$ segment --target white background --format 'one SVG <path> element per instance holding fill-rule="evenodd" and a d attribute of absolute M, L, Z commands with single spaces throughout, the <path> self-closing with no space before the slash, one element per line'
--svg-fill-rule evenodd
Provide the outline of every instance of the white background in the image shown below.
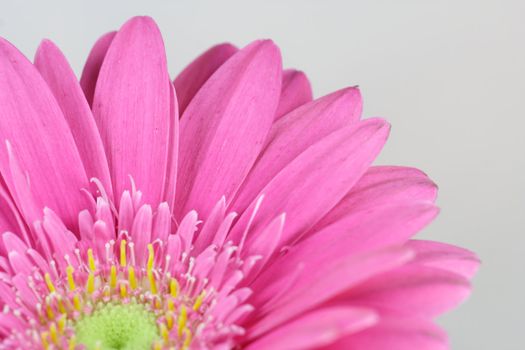
<path fill-rule="evenodd" d="M 320 1 L 82 1 L 12 1 L 0 0 L 0 35 L 6 37 L 31 58 L 42 37 L 50 38 L 60 46 L 78 74 L 91 46 L 101 33 L 117 28 L 131 15 L 148 14 L 154 17 L 163 31 L 172 75 L 176 73 L 195 56 L 212 44 L 229 41 L 241 46 L 256 38 L 273 38 L 282 49 L 285 66 L 303 69 L 310 78 L 317 96 L 350 85 L 360 85 L 365 99 L 365 116 L 385 116 L 393 125 L 391 137 L 378 162 L 416 166 L 426 171 L 440 186 L 441 215 L 422 236 L 467 247 L 479 253 L 484 264 L 474 282 L 475 290 L 471 299 L 459 309 L 442 318 L 441 322 L 449 332 L 454 349 L 524 349 L 525 275 L 525 155 L 524 121 L 525 47 L 525 1 Z"/>

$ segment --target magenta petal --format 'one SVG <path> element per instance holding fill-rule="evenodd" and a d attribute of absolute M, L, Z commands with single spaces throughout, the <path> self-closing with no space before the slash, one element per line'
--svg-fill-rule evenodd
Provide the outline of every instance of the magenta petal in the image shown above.
<path fill-rule="evenodd" d="M 342 339 L 327 347 L 328 350 L 447 350 L 449 349 L 447 336 L 443 330 L 429 321 L 420 319 L 386 319 L 381 321 L 378 325 Z"/>
<path fill-rule="evenodd" d="M 342 307 L 332 307 L 311 311 L 265 335 L 247 346 L 246 350 L 280 349 L 293 350 L 297 350 L 316 349 L 321 346 L 325 346 L 348 334 L 358 332 L 371 326 L 377 321 L 377 317 L 373 311 L 365 309 Z"/>
<path fill-rule="evenodd" d="M 287 244 L 293 241 L 310 228 L 322 217 L 333 208 L 358 180 L 378 154 L 387 138 L 390 126 L 383 120 L 379 119 L 370 119 L 357 125 L 344 128 L 328 135 L 302 153 L 281 170 L 261 192 L 265 197 L 253 224 L 253 230 L 254 234 L 280 213 L 287 213 L 287 224 L 284 229 L 281 244 Z M 246 210 L 239 220 L 230 236 L 234 241 L 238 241 L 249 218 L 250 213 L 256 202 L 252 202 L 250 209 Z"/>
<path fill-rule="evenodd" d="M 167 170 L 163 198 L 169 206 L 170 211 L 174 206 L 177 179 L 179 144 L 179 114 L 175 91 L 172 84 L 170 84 L 170 115 L 169 134 L 168 155 Z"/>
<path fill-rule="evenodd" d="M 197 92 L 217 69 L 222 65 L 234 54 L 239 50 L 236 47 L 228 43 L 225 43 L 214 46 L 203 53 L 193 61 L 175 78 L 174 83 L 175 88 L 179 105 L 180 115 L 184 112 L 186 108 Z"/>
<path fill-rule="evenodd" d="M 112 194 L 112 188 L 107 161 L 101 139 L 94 119 L 92 113 L 78 82 L 65 57 L 55 45 L 50 40 L 45 40 L 40 44 L 35 57 L 35 65 L 47 83 L 53 93 L 72 132 L 78 150 L 82 159 L 87 176 L 90 178 L 94 177 L 99 179 L 109 193 Z"/>
<path fill-rule="evenodd" d="M 99 38 L 91 50 L 84 66 L 80 80 L 80 84 L 90 106 L 92 105 L 95 92 L 96 85 L 100 70 L 108 49 L 117 32 L 113 31 L 106 34 Z"/>
<path fill-rule="evenodd" d="M 415 251 L 416 255 L 414 262 L 420 265 L 428 266 L 447 270 L 458 274 L 470 279 L 474 276 L 479 266 L 480 262 L 479 258 L 472 252 L 463 248 L 458 247 L 443 243 L 423 240 L 412 240 L 407 242 L 407 246 Z"/>
<path fill-rule="evenodd" d="M 312 100 L 313 96 L 311 85 L 307 77 L 303 72 L 292 69 L 283 70 L 283 80 L 279 104 L 275 116 L 276 120 L 280 118 L 296 108 Z"/>
<path fill-rule="evenodd" d="M 10 191 L 15 191 L 15 180 L 11 174 L 8 156 L 4 144 L 7 139 L 11 144 L 13 152 L 23 172 L 27 171 L 31 184 L 31 190 L 37 210 L 25 220 L 31 223 L 38 218 L 44 206 L 48 206 L 58 213 L 67 225 L 74 226 L 78 212 L 86 207 L 85 199 L 80 193 L 81 188 L 88 188 L 89 184 L 77 149 L 73 137 L 56 101 L 48 87 L 36 69 L 19 51 L 6 41 L 0 39 L 0 76 L 4 77 L 0 80 L 0 139 L 2 143 L 0 154 L 0 170 Z"/>
<path fill-rule="evenodd" d="M 395 248 L 359 255 L 349 255 L 336 259 L 324 261 L 322 265 L 304 265 L 304 272 L 290 289 L 276 300 L 272 302 L 257 308 L 258 312 L 265 315 L 251 327 L 247 336 L 251 339 L 255 338 L 304 311 L 322 303 L 355 285 L 379 273 L 390 270 L 403 264 L 410 260 L 413 256 L 412 252 L 407 249 Z M 277 284 L 265 286 L 265 280 L 258 281 L 260 288 L 255 289 L 254 298 L 251 303 L 257 307 L 268 296 L 275 295 L 280 289 L 269 288 L 266 286 L 277 287 Z"/>
<path fill-rule="evenodd" d="M 192 100 L 181 119 L 180 130 L 180 156 L 177 188 L 176 217 L 180 218 L 189 210 L 196 209 L 201 217 L 206 218 L 217 201 L 223 196 L 229 201 L 236 192 L 257 157 L 272 123 L 279 96 L 281 80 L 281 59 L 279 49 L 270 41 L 258 41 L 249 45 L 234 55 L 212 75 Z"/>
<path fill-rule="evenodd" d="M 393 316 L 418 317 L 432 319 L 457 306 L 470 294 L 471 288 L 467 279 L 455 273 L 435 268 L 417 265 L 415 262 L 410 264 L 377 276 L 337 298 L 341 302 L 347 302 L 352 304 L 379 310 L 381 314 L 385 314 Z"/>
<path fill-rule="evenodd" d="M 158 28 L 152 19 L 147 17 L 135 17 L 124 24 L 113 40 L 101 67 L 94 98 L 93 109 L 106 151 L 114 188 L 114 197 L 118 199 L 123 191 L 130 188 L 130 175 L 143 193 L 144 201 L 156 207 L 162 198 L 168 159 L 170 112 L 170 83 L 168 77 L 164 45 Z"/>
<path fill-rule="evenodd" d="M 434 202 L 437 195 L 437 186 L 429 179 L 427 175 L 417 169 L 413 168 L 393 166 L 375 166 L 369 168 L 367 171 L 346 196 L 316 225 L 315 229 L 318 230 L 340 219 L 349 214 L 387 204 L 392 204 L 397 202 L 424 201 Z"/>
<path fill-rule="evenodd" d="M 239 195 L 231 206 L 233 210 L 242 212 L 265 186 L 269 183 L 272 178 L 302 152 L 312 145 L 331 133 L 358 120 L 360 116 L 362 100 L 359 90 L 354 88 L 343 89 L 320 98 L 297 109 L 275 122 L 271 129 L 262 152 L 239 191 Z"/>

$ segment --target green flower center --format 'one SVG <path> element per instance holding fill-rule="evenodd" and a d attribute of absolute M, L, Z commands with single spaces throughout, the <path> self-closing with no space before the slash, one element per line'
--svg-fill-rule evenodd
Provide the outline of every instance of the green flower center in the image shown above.
<path fill-rule="evenodd" d="M 154 342 L 159 338 L 159 334 L 155 315 L 140 304 L 132 301 L 128 304 L 108 303 L 96 303 L 94 312 L 89 315 L 85 316 L 76 323 L 75 328 L 76 337 L 78 343 L 85 345 L 87 350 L 138 350 L 151 349 Z"/>

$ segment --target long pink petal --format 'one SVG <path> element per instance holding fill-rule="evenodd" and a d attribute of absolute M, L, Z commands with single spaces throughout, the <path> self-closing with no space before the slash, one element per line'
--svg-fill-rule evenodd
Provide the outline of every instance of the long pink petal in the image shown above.
<path fill-rule="evenodd" d="M 27 171 L 35 207 L 39 209 L 26 219 L 30 223 L 36 220 L 45 206 L 52 208 L 68 226 L 75 226 L 78 212 L 86 207 L 86 199 L 80 194 L 81 188 L 88 188 L 89 183 L 71 132 L 53 95 L 36 69 L 19 51 L 4 39 L 0 39 L 0 139 L 2 143 L 0 154 L 0 170 L 10 191 L 14 191 L 14 180 L 11 174 L 8 155 L 4 146 L 6 139 L 11 143 L 13 152 L 17 159 L 22 171 Z"/>
<path fill-rule="evenodd" d="M 168 156 L 167 171 L 163 198 L 168 204 L 171 211 L 174 206 L 176 189 L 178 164 L 179 144 L 179 114 L 175 91 L 172 84 L 170 84 L 170 118 L 169 133 Z"/>
<path fill-rule="evenodd" d="M 413 256 L 412 252 L 406 249 L 394 247 L 386 250 L 360 255 L 349 255 L 336 259 L 326 261 L 322 266 L 305 265 L 305 272 L 291 288 L 277 300 L 256 309 L 264 315 L 248 331 L 247 338 L 252 339 L 261 335 L 302 312 L 322 303 L 355 285 L 375 275 L 399 266 L 410 260 Z M 259 289 L 254 295 L 254 299 L 250 302 L 255 306 L 260 305 L 257 301 L 265 297 Z M 276 294 L 268 289 L 264 292 Z"/>
<path fill-rule="evenodd" d="M 395 316 L 418 317 L 432 319 L 457 306 L 470 294 L 471 288 L 467 279 L 455 273 L 431 267 L 420 266 L 415 262 L 375 277 L 339 296 L 336 300 L 345 303 L 365 307 L 377 310 L 382 314 Z"/>
<path fill-rule="evenodd" d="M 56 45 L 47 39 L 40 44 L 35 57 L 35 65 L 53 93 L 59 105 L 73 135 L 78 150 L 83 162 L 86 173 L 89 178 L 95 177 L 99 179 L 111 197 L 112 189 L 108 165 L 102 142 L 93 115 L 77 80 L 65 57 Z"/>
<path fill-rule="evenodd" d="M 284 229 L 282 239 L 282 244 L 287 244 L 292 242 L 311 227 L 332 208 L 336 205 L 364 173 L 381 149 L 388 135 L 389 127 L 385 121 L 380 119 L 371 119 L 354 126 L 347 127 L 332 133 L 319 141 L 297 157 L 274 177 L 272 181 L 261 191 L 265 198 L 253 224 L 253 234 L 268 224 L 269 220 L 281 213 L 287 213 L 287 224 Z M 235 241 L 239 240 L 244 226 L 248 221 L 251 209 L 247 209 L 240 219 L 230 237 Z M 249 208 L 254 206 L 254 201 Z"/>
<path fill-rule="evenodd" d="M 315 229 L 318 230 L 348 215 L 362 210 L 366 210 L 389 203 L 415 201 L 425 201 L 434 202 L 437 195 L 437 186 L 429 179 L 427 175 L 417 169 L 413 168 L 394 166 L 372 166 L 367 171 L 346 196 L 316 225 Z"/>
<path fill-rule="evenodd" d="M 420 265 L 428 266 L 438 268 L 456 273 L 463 276 L 468 279 L 472 278 L 476 272 L 480 264 L 480 261 L 476 254 L 466 249 L 443 243 L 423 240 L 410 240 L 407 244 L 407 246 L 415 251 L 416 255 L 414 262 Z"/>
<path fill-rule="evenodd" d="M 170 84 L 168 76 L 164 46 L 158 27 L 150 17 L 135 17 L 124 24 L 113 40 L 104 59 L 97 82 L 93 105 L 93 110 L 106 151 L 114 188 L 114 197 L 118 199 L 123 191 L 130 188 L 130 175 L 143 194 L 144 202 L 156 207 L 162 198 L 168 159 L 170 112 Z"/>
<path fill-rule="evenodd" d="M 247 346 L 246 350 L 280 349 L 293 350 L 300 350 L 315 349 L 332 343 L 340 338 L 367 328 L 377 322 L 377 317 L 373 311 L 365 309 L 346 307 L 331 307 L 312 311 L 307 313 L 260 338 Z"/>
<path fill-rule="evenodd" d="M 184 112 L 186 108 L 198 91 L 216 70 L 222 65 L 234 54 L 239 50 L 236 47 L 228 43 L 224 43 L 212 47 L 203 53 L 193 61 L 175 78 L 174 83 L 175 88 L 179 105 L 180 115 Z"/>
<path fill-rule="evenodd" d="M 272 123 L 279 96 L 281 80 L 281 59 L 279 49 L 270 41 L 256 41 L 238 52 L 216 71 L 198 92 L 184 113 L 180 126 L 180 149 L 177 202 L 176 207 L 177 218 L 182 217 L 188 210 L 197 209 L 201 218 L 206 218 L 217 201 L 223 196 L 229 201 L 236 192 L 258 155 Z"/>
<path fill-rule="evenodd" d="M 415 350 L 449 350 L 448 340 L 445 332 L 437 326 L 427 320 L 415 319 L 387 319 L 381 321 L 378 325 L 344 338 L 331 345 L 326 348 L 328 350 Z"/>
<path fill-rule="evenodd" d="M 101 67 L 109 47 L 116 34 L 116 30 L 105 34 L 97 40 L 90 52 L 83 69 L 80 80 L 80 84 L 90 106 L 92 105 L 97 81 Z"/>
<path fill-rule="evenodd" d="M 270 182 L 272 178 L 295 158 L 306 149 L 324 137 L 341 128 L 356 122 L 360 118 L 361 108 L 361 96 L 358 89 L 352 88 L 346 88 L 330 94 L 305 105 L 293 111 L 275 123 L 269 133 L 268 138 L 259 158 L 239 191 L 239 195 L 231 206 L 233 210 L 240 212 L 244 210 L 262 189 L 266 185 Z"/>
<path fill-rule="evenodd" d="M 307 77 L 303 72 L 292 69 L 283 70 L 283 82 L 279 104 L 275 116 L 276 120 L 280 118 L 296 108 L 312 100 L 313 96 L 311 85 Z"/>

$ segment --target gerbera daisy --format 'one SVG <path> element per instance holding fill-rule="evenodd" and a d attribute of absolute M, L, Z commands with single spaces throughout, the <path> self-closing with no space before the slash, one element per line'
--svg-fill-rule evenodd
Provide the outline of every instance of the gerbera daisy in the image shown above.
<path fill-rule="evenodd" d="M 0 232 L 0 301 L 3 311 L 0 317 L 1 349 L 352 349 L 447 349 L 446 335 L 433 322 L 433 318 L 461 302 L 470 293 L 469 281 L 479 261 L 467 250 L 439 243 L 410 239 L 436 216 L 436 187 L 423 172 L 407 167 L 370 166 L 388 137 L 389 126 L 384 119 L 361 119 L 361 98 L 358 88 L 347 88 L 312 101 L 311 87 L 303 72 L 282 70 L 280 52 L 270 40 L 256 41 L 241 49 L 228 44 L 213 47 L 190 64 L 172 83 L 168 75 L 163 41 L 154 20 L 139 16 L 128 21 L 118 32 L 105 35 L 92 48 L 79 83 L 58 47 L 46 39 L 39 48 L 33 65 L 8 41 L 0 39 Z"/>

